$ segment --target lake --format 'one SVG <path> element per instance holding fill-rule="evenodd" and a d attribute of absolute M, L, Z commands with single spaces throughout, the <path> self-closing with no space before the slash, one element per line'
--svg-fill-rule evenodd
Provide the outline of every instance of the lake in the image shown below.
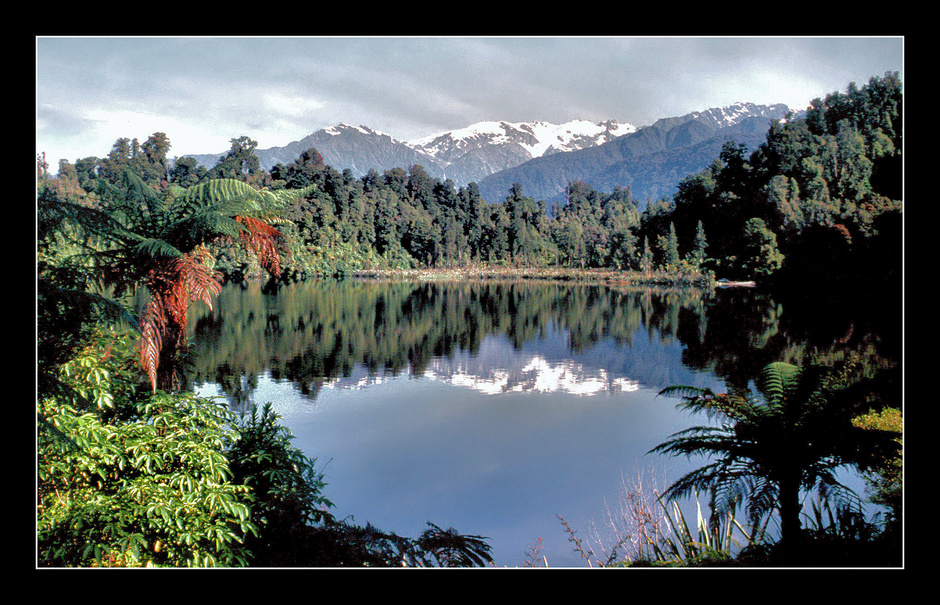
<path fill-rule="evenodd" d="M 759 368 L 775 359 L 794 363 L 837 360 L 849 352 L 862 354 L 866 362 L 886 366 L 897 362 L 900 338 L 882 301 L 811 303 L 798 296 L 782 301 L 756 289 L 698 290 L 628 289 L 615 286 L 533 282 L 387 282 L 349 279 L 310 281 L 267 290 L 257 283 L 225 286 L 212 310 L 196 310 L 192 319 L 193 387 L 203 395 L 225 395 L 237 411 L 270 401 L 295 436 L 295 445 L 318 461 L 335 516 L 414 538 L 432 524 L 489 538 L 496 566 L 523 566 L 533 561 L 555 567 L 588 565 L 574 549 L 562 520 L 587 547 L 606 552 L 613 543 L 607 530 L 608 514 L 618 515 L 625 489 L 641 475 L 645 487 L 659 489 L 703 462 L 646 453 L 675 432 L 708 420 L 676 410 L 676 400 L 656 396 L 666 386 L 683 383 L 723 391 L 731 384 L 746 384 Z M 694 503 L 683 505 L 694 523 Z"/>

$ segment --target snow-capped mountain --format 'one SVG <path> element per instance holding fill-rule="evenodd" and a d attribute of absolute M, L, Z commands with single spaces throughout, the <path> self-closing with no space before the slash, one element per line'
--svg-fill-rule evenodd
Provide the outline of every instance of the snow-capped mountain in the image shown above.
<path fill-rule="evenodd" d="M 636 131 L 634 125 L 612 121 L 596 123 L 585 120 L 575 120 L 560 125 L 541 121 L 512 123 L 503 121 L 497 122 L 491 121 L 477 123 L 462 129 L 454 130 L 410 141 L 406 144 L 429 155 L 446 165 L 459 162 L 463 157 L 478 150 L 501 146 L 517 150 L 528 159 L 562 151 L 571 151 L 604 143 L 618 136 Z"/>
<path fill-rule="evenodd" d="M 710 159 L 716 156 L 722 140 L 747 138 L 749 142 L 765 133 L 771 119 L 783 118 L 789 110 L 786 105 L 758 105 L 751 103 L 740 103 L 663 119 L 640 129 L 626 122 L 574 120 L 559 125 L 543 121 L 520 122 L 488 121 L 404 142 L 369 127 L 341 124 L 320 130 L 285 146 L 254 151 L 263 167 L 269 170 L 279 163 L 287 165 L 312 146 L 322 155 L 324 163 L 340 171 L 348 169 L 358 178 L 373 169 L 378 172 L 420 164 L 431 178 L 450 179 L 458 188 L 475 181 L 486 201 L 501 201 L 512 182 L 522 184 L 526 195 L 548 200 L 562 192 L 567 181 L 580 179 L 605 192 L 612 186 L 631 186 L 636 198 L 664 195 L 683 177 L 702 168 L 682 158 L 678 167 L 665 154 L 677 155 L 696 146 L 711 145 L 696 155 Z M 208 169 L 215 166 L 224 153 L 191 156 Z M 651 165 L 636 166 L 647 155 L 660 154 Z"/>
<path fill-rule="evenodd" d="M 743 102 L 738 102 L 728 106 L 694 112 L 681 116 L 660 119 L 654 124 L 666 128 L 672 128 L 687 122 L 693 121 L 718 129 L 733 126 L 749 118 L 762 117 L 777 119 L 783 117 L 789 110 L 788 106 L 784 104 L 765 105 Z"/>
<path fill-rule="evenodd" d="M 406 168 L 418 163 L 433 177 L 452 180 L 458 186 L 478 181 L 488 175 L 541 156 L 599 145 L 637 130 L 633 125 L 611 120 L 599 123 L 582 120 L 575 120 L 564 124 L 554 124 L 542 121 L 530 122 L 482 122 L 463 128 L 408 141 L 399 141 L 388 135 L 365 126 L 342 124 L 322 129 L 286 146 L 255 151 L 262 166 L 269 170 L 278 163 L 287 164 L 297 159 L 304 150 L 314 146 L 321 154 L 325 163 L 339 170 L 349 169 L 358 177 L 375 168 L 378 172 L 397 167 Z M 206 167 L 214 166 L 223 153 L 192 156 Z"/>
<path fill-rule="evenodd" d="M 737 103 L 730 106 L 661 119 L 650 125 L 602 143 L 561 154 L 546 154 L 487 176 L 478 182 L 480 194 L 488 201 L 498 201 L 504 198 L 511 185 L 519 183 L 525 195 L 551 202 L 563 200 L 567 183 L 580 180 L 600 191 L 612 191 L 614 187 L 629 187 L 634 198 L 642 201 L 671 196 L 680 180 L 705 168 L 719 153 L 724 142 L 735 141 L 753 149 L 765 139 L 771 120 L 784 118 L 790 111 L 785 104 L 759 105 L 748 103 Z"/>

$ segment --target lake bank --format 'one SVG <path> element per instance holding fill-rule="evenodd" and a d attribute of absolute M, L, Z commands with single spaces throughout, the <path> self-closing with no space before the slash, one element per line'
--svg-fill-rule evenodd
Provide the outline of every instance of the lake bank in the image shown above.
<path fill-rule="evenodd" d="M 519 280 L 552 281 L 631 286 L 664 286 L 713 287 L 714 280 L 707 274 L 652 272 L 648 274 L 642 272 L 605 269 L 546 268 L 485 266 L 468 266 L 453 268 L 400 269 L 368 269 L 355 271 L 350 275 L 356 279 L 385 280 L 452 281 L 473 280 Z"/>

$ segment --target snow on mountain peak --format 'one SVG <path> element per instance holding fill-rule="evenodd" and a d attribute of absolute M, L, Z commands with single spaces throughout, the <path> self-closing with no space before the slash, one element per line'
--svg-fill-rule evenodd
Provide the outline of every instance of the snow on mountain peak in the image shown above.
<path fill-rule="evenodd" d="M 740 101 L 727 106 L 712 108 L 704 111 L 694 112 L 688 115 L 694 119 L 699 119 L 706 118 L 710 119 L 720 127 L 724 127 L 733 125 L 745 118 L 763 114 L 766 115 L 775 111 L 779 111 L 781 107 L 786 109 L 785 105 L 779 104 L 767 106 L 760 106 L 753 103 Z"/>
<path fill-rule="evenodd" d="M 467 127 L 408 141 L 408 145 L 437 157 L 449 151 L 472 148 L 482 144 L 499 144 L 514 143 L 520 145 L 533 157 L 540 157 L 550 149 L 557 151 L 570 150 L 603 143 L 612 138 L 637 131 L 633 124 L 611 121 L 596 123 L 586 120 L 577 119 L 561 124 L 555 124 L 543 121 L 523 122 L 489 121 L 478 122 Z"/>
<path fill-rule="evenodd" d="M 364 126 L 355 126 L 345 123 L 340 123 L 340 124 L 322 129 L 327 135 L 338 136 L 350 131 L 357 131 L 363 134 L 372 134 L 383 135 L 384 133 L 380 132 Z"/>

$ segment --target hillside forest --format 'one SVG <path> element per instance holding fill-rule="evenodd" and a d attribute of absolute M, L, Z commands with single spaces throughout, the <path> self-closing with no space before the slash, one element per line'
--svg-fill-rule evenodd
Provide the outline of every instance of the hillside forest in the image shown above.
<path fill-rule="evenodd" d="M 532 198 L 516 183 L 501 200 L 482 200 L 475 182 L 459 189 L 449 180 L 432 179 L 420 165 L 371 172 L 359 178 L 325 164 L 317 149 L 310 148 L 289 164 L 263 170 L 254 152 L 258 143 L 245 136 L 231 140 L 231 149 L 210 169 L 185 156 L 169 161 L 170 140 L 165 133 L 154 133 L 143 143 L 123 138 L 116 141 L 107 156 L 60 162 L 57 176 L 52 177 L 43 158 L 39 157 L 39 176 L 50 195 L 94 205 L 96 182 L 118 183 L 126 169 L 163 192 L 172 185 L 187 187 L 209 179 L 237 179 L 262 190 L 309 189 L 307 197 L 291 199 L 280 211 L 283 242 L 282 279 L 300 280 L 310 276 L 344 275 L 358 270 L 484 266 L 596 268 L 755 280 L 764 283 L 793 280 L 841 283 L 897 278 L 900 274 L 902 218 L 902 90 L 897 72 L 813 100 L 802 119 L 773 121 L 764 142 L 749 156 L 745 145 L 728 142 L 706 169 L 681 180 L 672 199 L 634 199 L 628 186 L 604 193 L 579 180 L 568 183 L 565 202 L 550 204 Z M 215 269 L 235 279 L 257 272 L 257 264 L 234 248 L 220 251 Z"/>

